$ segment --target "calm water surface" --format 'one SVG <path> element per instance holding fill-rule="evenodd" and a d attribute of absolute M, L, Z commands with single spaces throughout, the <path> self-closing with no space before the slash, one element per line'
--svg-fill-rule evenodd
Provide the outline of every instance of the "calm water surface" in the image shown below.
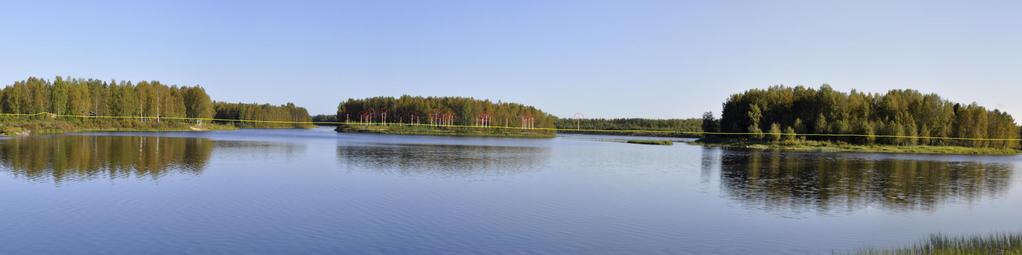
<path fill-rule="evenodd" d="M 227 253 L 250 254 L 310 253 L 340 254 L 499 253 L 697 254 L 826 253 L 869 247 L 908 245 L 933 233 L 967 234 L 1022 231 L 1022 191 L 1018 157 L 787 153 L 725 150 L 688 145 L 652 146 L 621 143 L 611 136 L 562 136 L 555 139 L 462 138 L 341 134 L 322 128 L 310 130 L 252 130 L 194 133 L 132 133 L 67 135 L 0 140 L 0 254 L 146 253 Z"/>

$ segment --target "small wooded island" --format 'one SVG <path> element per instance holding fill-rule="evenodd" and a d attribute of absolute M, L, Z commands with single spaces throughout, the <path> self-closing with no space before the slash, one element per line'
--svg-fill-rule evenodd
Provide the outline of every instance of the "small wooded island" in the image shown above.
<path fill-rule="evenodd" d="M 369 133 L 462 136 L 528 137 L 547 138 L 555 136 L 554 123 L 557 118 L 534 107 L 515 103 L 495 102 L 465 97 L 425 97 L 404 95 L 398 98 L 390 97 L 376 97 L 361 99 L 349 99 L 338 106 L 336 118 L 342 123 L 335 129 L 339 132 L 364 132 Z"/>
<path fill-rule="evenodd" d="M 935 94 L 924 94 L 914 90 L 892 90 L 886 93 L 839 92 L 824 84 L 819 88 L 774 86 L 767 89 L 755 89 L 733 95 L 724 103 L 722 117 L 718 120 L 711 114 L 704 115 L 702 127 L 707 134 L 699 141 L 706 144 L 734 147 L 761 148 L 808 151 L 848 151 L 962 154 L 1013 154 L 1019 152 L 1020 130 L 1012 116 L 999 110 L 990 110 L 976 104 L 962 104 L 948 101 Z"/>
<path fill-rule="evenodd" d="M 33 77 L 17 82 L 0 90 L 0 132 L 7 136 L 89 131 L 195 131 L 242 128 L 282 128 L 311 127 L 310 118 L 307 110 L 290 103 L 283 105 L 228 103 L 213 101 L 202 87 L 166 85 L 156 81 L 104 81 L 92 79 L 66 79 L 58 76 L 52 81 Z M 253 120 L 240 123 L 234 120 Z"/>

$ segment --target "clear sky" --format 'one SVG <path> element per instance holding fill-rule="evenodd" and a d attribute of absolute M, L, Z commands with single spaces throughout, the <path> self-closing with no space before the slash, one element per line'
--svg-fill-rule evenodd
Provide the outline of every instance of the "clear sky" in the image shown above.
<path fill-rule="evenodd" d="M 857 89 L 878 92 L 899 87 L 938 93 L 954 101 L 975 102 L 1021 115 L 1022 107 L 1022 1 L 658 1 L 538 0 L 486 1 L 374 0 L 356 1 L 5 1 L 0 8 L 0 83 L 6 84 L 32 76 L 51 78 L 56 75 L 107 80 L 157 80 L 171 84 L 204 86 L 215 100 L 280 103 L 291 101 L 315 113 L 332 113 L 341 99 L 385 95 L 451 95 L 519 102 L 536 106 L 565 118 L 579 111 L 588 117 L 696 117 L 704 111 L 720 112 L 721 101 L 734 92 L 777 84 L 818 86 L 825 82 L 840 90 Z"/>

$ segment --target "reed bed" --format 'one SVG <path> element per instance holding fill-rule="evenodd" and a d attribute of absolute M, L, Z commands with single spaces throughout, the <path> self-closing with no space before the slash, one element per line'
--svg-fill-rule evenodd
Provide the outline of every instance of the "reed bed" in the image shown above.
<path fill-rule="evenodd" d="M 929 238 L 909 247 L 905 247 L 892 249 L 865 249 L 859 251 L 853 254 L 880 255 L 925 254 L 1002 254 L 1006 255 L 1011 254 L 1022 254 L 1022 233 L 1001 233 L 982 236 L 952 236 L 941 234 L 931 235 Z"/>

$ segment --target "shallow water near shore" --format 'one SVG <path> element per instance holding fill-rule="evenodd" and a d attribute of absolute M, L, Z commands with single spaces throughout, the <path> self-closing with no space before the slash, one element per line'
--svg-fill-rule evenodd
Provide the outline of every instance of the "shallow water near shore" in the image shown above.
<path fill-rule="evenodd" d="M 677 143 L 672 146 L 650 146 L 622 143 L 622 137 L 565 135 L 552 139 L 528 139 L 339 134 L 328 128 L 313 129 L 143 133 L 95 133 L 0 139 L 0 254 L 137 253 L 230 253 L 253 254 L 308 253 L 378 253 L 401 254 L 438 253 L 563 253 L 702 254 L 822 253 L 910 245 L 934 233 L 964 235 L 1022 231 L 1022 222 L 1015 217 L 1022 208 L 1022 176 L 1015 171 L 1021 162 L 1018 156 L 968 156 L 844 153 L 801 153 L 720 149 Z"/>

